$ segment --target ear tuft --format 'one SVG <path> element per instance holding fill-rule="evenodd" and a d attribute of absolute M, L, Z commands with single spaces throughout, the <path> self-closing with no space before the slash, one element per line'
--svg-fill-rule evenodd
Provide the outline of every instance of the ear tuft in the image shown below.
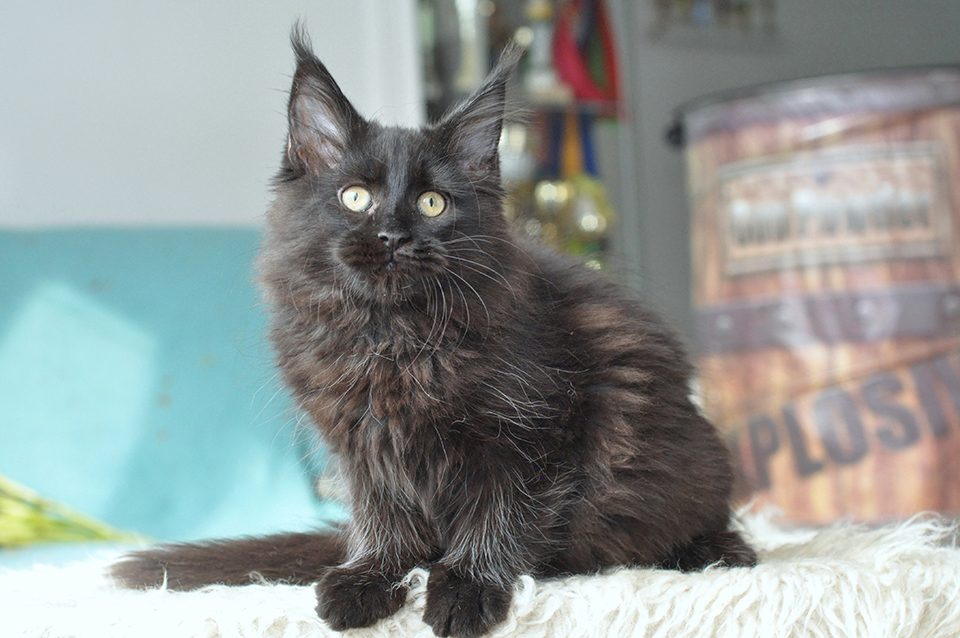
<path fill-rule="evenodd" d="M 291 42 L 297 61 L 288 107 L 289 129 L 287 157 L 292 166 L 313 175 L 319 175 L 339 165 L 357 128 L 362 125 L 363 120 L 344 95 L 327 69 L 313 53 L 309 38 L 301 24 L 296 23 L 291 34 Z"/>
<path fill-rule="evenodd" d="M 523 48 L 511 43 L 503 49 L 498 63 L 475 93 L 445 116 L 436 127 L 447 134 L 465 170 L 479 176 L 499 175 L 499 161 L 498 148 L 503 122 L 507 81 L 514 71 L 523 52 Z"/>

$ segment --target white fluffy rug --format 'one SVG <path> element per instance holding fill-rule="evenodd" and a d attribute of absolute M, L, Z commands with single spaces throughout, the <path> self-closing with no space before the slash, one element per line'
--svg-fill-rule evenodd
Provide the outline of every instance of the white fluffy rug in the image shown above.
<path fill-rule="evenodd" d="M 694 574 L 642 569 L 620 569 L 602 575 L 550 581 L 520 580 L 508 620 L 493 636 L 708 637 L 777 636 L 960 637 L 960 555 L 954 525 L 935 520 L 916 520 L 879 529 L 844 526 L 818 531 L 780 531 L 762 517 L 747 518 L 744 527 L 760 551 L 761 565 L 751 569 L 713 569 Z M 102 574 L 111 557 L 95 560 L 62 567 L 0 572 L 0 634 L 42 638 L 181 637 L 280 638 L 338 636 L 315 617 L 313 588 L 259 584 L 240 588 L 212 587 L 192 593 L 117 590 Z M 414 636 L 428 638 L 433 633 L 422 621 L 426 573 L 418 569 L 409 575 L 412 589 L 406 606 L 396 615 L 369 629 L 347 632 L 347 637 Z"/>

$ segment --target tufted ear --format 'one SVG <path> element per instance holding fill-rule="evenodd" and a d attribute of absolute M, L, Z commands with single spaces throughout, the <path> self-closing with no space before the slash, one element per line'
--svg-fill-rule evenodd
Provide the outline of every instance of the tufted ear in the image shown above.
<path fill-rule="evenodd" d="M 316 176 L 339 165 L 353 134 L 365 122 L 344 95 L 327 69 L 312 52 L 308 38 L 299 25 L 294 27 L 291 37 L 291 43 L 298 60 L 288 106 L 289 130 L 287 154 L 289 162 L 295 168 Z"/>
<path fill-rule="evenodd" d="M 503 122 L 507 81 L 515 69 L 523 51 L 517 45 L 509 44 L 502 52 L 498 63 L 475 93 L 445 116 L 436 127 L 448 139 L 465 172 L 483 177 L 499 173 L 499 161 L 498 148 Z"/>

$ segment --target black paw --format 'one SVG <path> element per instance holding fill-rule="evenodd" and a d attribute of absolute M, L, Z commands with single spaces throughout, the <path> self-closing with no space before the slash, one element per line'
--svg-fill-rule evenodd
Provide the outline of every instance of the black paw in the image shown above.
<path fill-rule="evenodd" d="M 500 586 L 458 574 L 452 569 L 438 565 L 433 567 L 428 577 L 426 607 L 423 619 L 426 624 L 430 625 L 436 635 L 441 637 L 474 638 L 486 633 L 506 618 L 513 593 Z"/>
<path fill-rule="evenodd" d="M 336 567 L 329 570 L 316 585 L 318 604 L 316 610 L 319 616 L 333 629 L 337 631 L 353 628 L 367 627 L 396 612 L 405 603 L 407 588 L 381 572 L 369 569 Z"/>

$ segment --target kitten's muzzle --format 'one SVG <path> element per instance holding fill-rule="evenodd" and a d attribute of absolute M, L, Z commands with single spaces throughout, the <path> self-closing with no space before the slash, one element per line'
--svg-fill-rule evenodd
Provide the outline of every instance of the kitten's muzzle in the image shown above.
<path fill-rule="evenodd" d="M 391 254 L 391 255 L 404 244 L 409 242 L 411 238 L 409 233 L 394 231 L 381 231 L 378 236 L 378 237 L 384 244 Z"/>

